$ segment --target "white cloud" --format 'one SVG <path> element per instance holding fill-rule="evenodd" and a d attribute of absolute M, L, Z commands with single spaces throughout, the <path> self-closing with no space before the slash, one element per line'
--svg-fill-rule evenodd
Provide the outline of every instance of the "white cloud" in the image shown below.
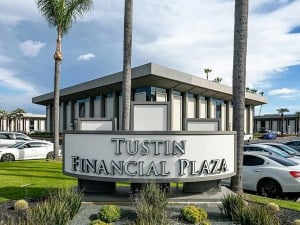
<path fill-rule="evenodd" d="M 36 19 L 39 14 L 36 6 L 35 1 L 31 1 L 15 0 L 14 1 L 8 0 L 1 0 L 0 3 L 0 23 L 2 23 L 10 25 L 15 25 L 23 21 L 36 20 Z"/>
<path fill-rule="evenodd" d="M 27 40 L 23 42 L 22 42 L 19 47 L 23 55 L 31 58 L 36 57 L 40 52 L 40 50 L 46 46 L 46 43 L 45 43 L 38 41 Z"/>
<path fill-rule="evenodd" d="M 5 56 L 1 55 L 0 56 L 0 63 L 8 63 L 12 61 L 11 59 Z"/>
<path fill-rule="evenodd" d="M 6 86 L 8 88 L 26 92 L 35 93 L 36 93 L 36 91 L 34 85 L 26 81 L 19 78 L 15 73 L 11 71 L 6 69 L 0 68 L 0 72 L 1 76 L 0 79 L 0 83 L 2 86 Z"/>
<path fill-rule="evenodd" d="M 270 95 L 274 96 L 275 95 L 281 95 L 283 98 L 284 96 L 287 97 L 289 95 L 298 93 L 299 91 L 295 89 L 283 88 L 279 89 L 275 89 L 270 91 L 269 94 Z"/>
<path fill-rule="evenodd" d="M 77 59 L 77 61 L 88 61 L 93 58 L 95 57 L 95 55 L 91 53 L 86 53 L 88 54 L 81 54 Z"/>

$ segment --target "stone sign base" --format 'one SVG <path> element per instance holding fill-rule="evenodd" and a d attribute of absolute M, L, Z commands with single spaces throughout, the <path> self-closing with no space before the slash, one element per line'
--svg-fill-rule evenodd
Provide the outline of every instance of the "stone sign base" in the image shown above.
<path fill-rule="evenodd" d="M 85 193 L 114 193 L 116 190 L 116 183 L 114 182 L 96 181 L 92 180 L 78 179 L 78 188 Z"/>

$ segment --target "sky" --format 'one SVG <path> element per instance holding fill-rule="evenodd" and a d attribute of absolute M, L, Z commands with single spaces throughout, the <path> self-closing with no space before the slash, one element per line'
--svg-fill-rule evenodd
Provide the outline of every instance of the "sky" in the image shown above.
<path fill-rule="evenodd" d="M 210 81 L 217 77 L 222 77 L 222 84 L 232 86 L 233 44 L 234 10 L 234 0 L 134 0 L 133 12 L 133 32 L 132 67 L 142 65 L 150 62 L 195 75 L 206 79 L 204 68 L 209 68 L 213 71 L 209 75 Z M 248 47 L 246 81 L 246 86 L 264 93 L 269 103 L 256 108 L 256 115 L 276 114 L 278 108 L 287 108 L 292 114 L 300 110 L 300 8 L 300 0 L 249 0 Z M 45 107 L 33 103 L 31 98 L 53 91 L 54 65 L 53 55 L 55 50 L 56 38 L 56 29 L 47 25 L 37 8 L 35 0 L 0 0 L 0 109 L 11 111 L 17 108 L 21 108 L 30 113 L 45 113 Z M 93 10 L 89 12 L 81 19 L 77 21 L 63 38 L 62 48 L 63 52 L 63 59 L 60 84 L 63 88 L 114 73 L 122 70 L 123 44 L 123 28 L 124 0 L 94 0 Z"/>

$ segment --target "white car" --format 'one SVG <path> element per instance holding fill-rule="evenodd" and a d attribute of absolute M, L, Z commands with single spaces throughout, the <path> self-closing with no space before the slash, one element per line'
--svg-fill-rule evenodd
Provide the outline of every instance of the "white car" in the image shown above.
<path fill-rule="evenodd" d="M 2 162 L 7 161 L 21 160 L 34 159 L 49 159 L 54 158 L 54 150 L 53 143 L 47 141 L 39 140 L 32 140 L 28 141 L 22 141 L 8 147 L 4 147 L 0 148 L 0 159 Z M 61 151 L 59 151 L 59 155 L 61 155 Z"/>
<path fill-rule="evenodd" d="M 2 147 L 9 146 L 21 141 L 31 140 L 31 138 L 24 134 L 17 132 L 0 132 L 0 147 Z"/>
<path fill-rule="evenodd" d="M 300 165 L 294 161 L 280 157 L 269 155 L 263 155 L 256 153 L 244 152 L 243 163 L 243 188 L 246 190 L 254 191 L 261 195 L 271 197 L 275 197 L 280 196 L 283 194 L 292 194 L 296 199 L 300 194 Z M 226 185 L 230 185 L 230 179 L 225 179 L 221 182 Z"/>

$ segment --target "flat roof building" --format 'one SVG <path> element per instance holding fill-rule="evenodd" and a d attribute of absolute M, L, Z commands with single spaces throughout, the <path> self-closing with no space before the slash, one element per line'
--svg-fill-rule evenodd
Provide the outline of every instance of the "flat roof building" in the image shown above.
<path fill-rule="evenodd" d="M 186 118 L 217 118 L 220 122 L 220 130 L 232 131 L 232 88 L 228 86 L 210 81 L 199 77 L 178 71 L 152 63 L 132 68 L 132 101 L 139 102 L 168 102 L 170 106 L 170 130 L 177 131 L 186 130 Z M 60 90 L 60 131 L 77 129 L 77 120 L 85 118 L 117 118 L 117 129 L 120 129 L 122 122 L 122 85 L 123 73 L 119 72 L 113 74 L 66 88 Z M 254 106 L 268 103 L 266 99 L 261 95 L 245 92 L 245 132 L 253 134 L 253 126 Z M 46 106 L 47 108 L 47 131 L 52 131 L 53 105 L 53 92 L 32 98 L 33 103 Z"/>
<path fill-rule="evenodd" d="M 287 134 L 299 134 L 300 130 L 300 119 L 299 115 L 295 113 L 296 114 L 286 114 L 282 117 L 278 114 L 268 114 L 260 116 L 255 116 L 254 119 L 254 132 L 259 132 L 271 130 L 277 133 L 282 131 Z"/>

